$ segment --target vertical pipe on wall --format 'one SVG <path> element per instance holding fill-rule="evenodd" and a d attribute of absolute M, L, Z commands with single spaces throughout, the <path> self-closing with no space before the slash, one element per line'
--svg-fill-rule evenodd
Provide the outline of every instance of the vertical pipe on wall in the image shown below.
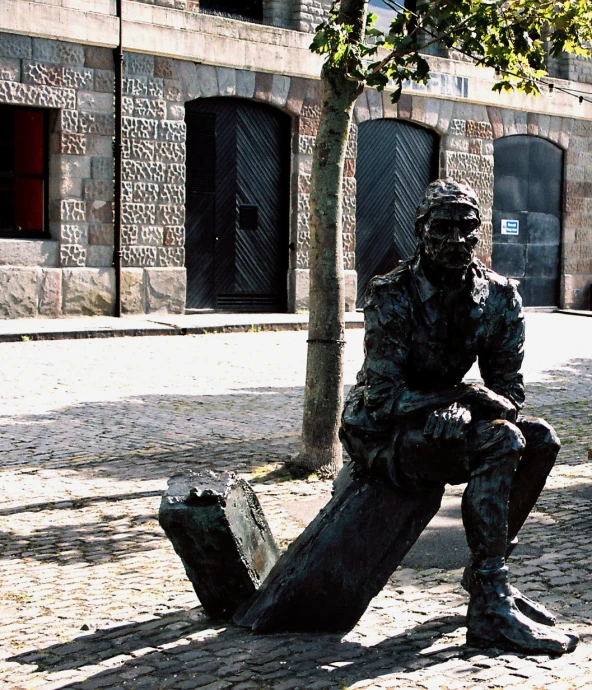
<path fill-rule="evenodd" d="M 122 37 L 122 0 L 116 0 L 116 11 L 119 24 L 119 37 L 118 46 L 114 50 L 115 94 L 114 92 L 115 122 L 114 153 L 114 246 L 113 264 L 115 271 L 115 317 L 121 317 L 121 229 L 122 207 L 122 152 L 123 148 L 122 135 L 123 50 Z"/>

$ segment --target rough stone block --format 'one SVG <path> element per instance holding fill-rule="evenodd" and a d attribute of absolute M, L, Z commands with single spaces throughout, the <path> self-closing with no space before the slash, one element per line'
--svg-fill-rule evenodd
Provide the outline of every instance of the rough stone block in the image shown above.
<path fill-rule="evenodd" d="M 86 262 L 86 247 L 75 244 L 60 244 L 60 265 L 63 267 L 84 267 Z"/>
<path fill-rule="evenodd" d="M 382 96 L 379 92 L 374 89 L 367 89 L 367 98 L 368 108 L 370 115 L 371 119 L 380 119 L 384 116 Z"/>
<path fill-rule="evenodd" d="M 167 166 L 163 163 L 158 162 L 140 161 L 123 160 L 122 167 L 123 178 L 126 180 L 133 180 L 153 182 L 158 182 L 163 181 L 168 174 L 167 170 Z"/>
<path fill-rule="evenodd" d="M 114 94 L 115 86 L 115 76 L 113 71 L 105 70 L 94 70 L 93 83 L 93 90 L 97 92 Z"/>
<path fill-rule="evenodd" d="M 79 222 L 77 223 L 61 223 L 58 227 L 58 236 L 61 243 L 66 244 L 88 244 L 88 224 L 83 222 Z"/>
<path fill-rule="evenodd" d="M 182 205 L 167 205 L 159 204 L 157 207 L 157 222 L 162 225 L 183 225 L 185 221 L 185 207 Z"/>
<path fill-rule="evenodd" d="M 171 58 L 155 56 L 154 74 L 156 77 L 167 78 L 175 78 L 179 73 L 178 65 L 184 65 L 189 64 L 195 67 L 194 63 L 189 63 L 185 61 L 176 61 Z"/>
<path fill-rule="evenodd" d="M 113 313 L 115 294 L 115 274 L 113 268 L 69 268 L 63 270 L 62 292 L 63 296 L 62 310 L 65 315 L 109 315 Z"/>
<path fill-rule="evenodd" d="M 236 95 L 236 72 L 234 69 L 222 67 L 217 67 L 217 73 L 219 94 L 223 96 L 232 96 Z"/>
<path fill-rule="evenodd" d="M 95 200 L 93 201 L 89 201 L 87 205 L 87 219 L 92 222 L 105 223 L 113 223 L 113 203 L 101 200 Z"/>
<path fill-rule="evenodd" d="M 163 244 L 163 228 L 159 226 L 141 226 L 138 240 L 138 244 L 149 246 L 159 246 Z"/>
<path fill-rule="evenodd" d="M 130 314 L 144 313 L 144 270 L 141 268 L 123 268 L 121 271 L 121 308 L 123 313 Z"/>
<path fill-rule="evenodd" d="M 86 220 L 86 202 L 81 200 L 71 199 L 66 199 L 58 202 L 60 211 L 59 216 L 56 220 L 77 222 Z"/>
<path fill-rule="evenodd" d="M 128 246 L 124 245 L 122 248 L 121 257 L 122 266 L 131 267 L 135 266 L 140 267 L 152 267 L 156 265 L 157 253 L 157 248 L 150 246 Z"/>
<path fill-rule="evenodd" d="M 90 68 L 102 70 L 108 70 L 112 71 L 114 68 L 113 52 L 111 49 L 93 46 L 85 46 L 84 50 L 85 52 L 85 66 Z"/>
<path fill-rule="evenodd" d="M 18 318 L 35 316 L 38 311 L 39 292 L 42 272 L 40 268 L 31 267 L 27 268 L 10 266 L 1 266 L 0 271 L 0 316 L 4 318 Z"/>
<path fill-rule="evenodd" d="M 137 245 L 139 238 L 139 227 L 136 225 L 122 225 L 121 233 L 121 237 L 122 245 Z"/>
<path fill-rule="evenodd" d="M 122 80 L 122 93 L 133 96 L 145 96 L 147 93 L 147 77 L 128 77 L 124 76 Z"/>
<path fill-rule="evenodd" d="M 114 112 L 114 101 L 112 93 L 103 93 L 91 91 L 81 91 L 79 90 L 77 94 L 77 107 L 80 112 L 89 113 L 109 114 Z M 105 133 L 103 132 L 92 132 L 95 133 Z"/>
<path fill-rule="evenodd" d="M 277 560 L 279 552 L 255 494 L 247 483 L 231 474 L 197 473 L 189 471 L 172 476 L 162 499 L 159 514 L 159 522 L 183 562 L 186 572 L 205 611 L 210 617 L 229 620 L 238 606 L 251 597 Z"/>
<path fill-rule="evenodd" d="M 145 273 L 146 289 L 146 313 L 152 312 L 183 314 L 185 309 L 186 285 L 186 270 L 182 268 L 147 268 Z"/>
<path fill-rule="evenodd" d="M 164 120 L 156 123 L 157 127 L 159 141 L 181 142 L 185 142 L 186 138 L 186 126 L 184 122 L 176 121 Z"/>
<path fill-rule="evenodd" d="M 256 76 L 254 72 L 245 70 L 236 70 L 236 96 L 246 98 L 253 98 L 254 92 L 255 92 Z"/>
<path fill-rule="evenodd" d="M 217 71 L 215 67 L 207 65 L 199 65 L 196 70 L 196 74 L 201 94 L 204 97 L 209 97 L 218 96 L 219 92 L 217 76 Z"/>
<path fill-rule="evenodd" d="M 160 202 L 166 204 L 185 205 L 185 187 L 182 185 L 173 185 L 163 184 L 160 189 Z"/>
<path fill-rule="evenodd" d="M 144 118 L 157 120 L 161 120 L 165 119 L 167 114 L 166 101 L 162 99 L 140 98 L 134 98 L 134 108 L 133 115 L 137 118 Z"/>
<path fill-rule="evenodd" d="M 164 233 L 163 242 L 165 246 L 183 246 L 185 239 L 185 230 L 184 226 L 166 226 L 164 229 Z"/>
<path fill-rule="evenodd" d="M 113 246 L 97 245 L 91 245 L 86 248 L 86 266 L 91 267 L 109 267 L 113 265 Z"/>
<path fill-rule="evenodd" d="M 272 81 L 270 95 L 270 102 L 277 107 L 282 108 L 286 105 L 290 88 L 290 77 L 274 74 Z"/>
<path fill-rule="evenodd" d="M 124 55 L 123 70 L 124 74 L 145 75 L 152 76 L 154 73 L 154 56 L 146 54 L 125 52 Z"/>
<path fill-rule="evenodd" d="M 135 223 L 140 224 L 154 224 L 156 220 L 156 207 L 154 204 L 132 203 L 122 204 L 122 223 L 127 224 L 131 224 Z"/>
<path fill-rule="evenodd" d="M 92 87 L 93 79 L 93 75 L 92 71 L 83 67 L 66 67 L 35 61 L 23 61 L 23 82 L 31 84 L 52 86 L 60 88 L 87 89 Z"/>
<path fill-rule="evenodd" d="M 180 80 L 170 79 L 164 79 L 164 98 L 169 102 L 181 102 L 183 94 Z"/>
<path fill-rule="evenodd" d="M 155 156 L 155 142 L 151 140 L 135 139 L 126 138 L 123 142 L 123 157 L 128 159 L 153 160 Z"/>
<path fill-rule="evenodd" d="M 148 139 L 152 140 L 156 139 L 158 122 L 155 120 L 142 118 L 128 117 L 122 117 L 122 129 L 124 139 L 130 138 L 139 139 Z"/>
<path fill-rule="evenodd" d="M 382 588 L 438 509 L 443 491 L 439 488 L 417 494 L 403 491 L 380 478 L 363 474 L 351 463 L 347 463 L 337 478 L 331 500 L 282 556 L 251 600 L 239 608 L 234 617 L 236 623 L 260 632 L 287 631 L 341 632 L 351 629 L 365 611 L 370 601 Z"/>
<path fill-rule="evenodd" d="M 0 80 L 20 81 L 21 69 L 21 63 L 19 59 L 15 58 L 0 57 Z M 2 40 L 0 36 L 0 41 Z"/>
<path fill-rule="evenodd" d="M 53 135 L 52 134 L 51 149 L 53 153 L 68 155 L 77 155 L 81 156 L 86 155 L 87 140 L 86 135 L 73 133 L 74 132 L 58 132 Z"/>
<path fill-rule="evenodd" d="M 76 92 L 72 89 L 63 89 L 47 86 L 26 84 L 10 81 L 0 81 L 0 102 L 11 104 L 46 107 L 51 108 L 61 108 L 74 109 L 76 106 Z"/>
<path fill-rule="evenodd" d="M 83 66 L 85 61 L 84 47 L 78 44 L 39 38 L 33 38 L 32 45 L 32 57 L 40 60 L 58 64 Z"/>
<path fill-rule="evenodd" d="M 103 113 L 97 113 L 81 112 L 79 115 L 78 127 L 79 131 L 83 133 L 105 135 L 114 135 L 115 131 L 115 122 L 113 114 Z"/>
<path fill-rule="evenodd" d="M 75 110 L 61 109 L 58 115 L 56 126 L 56 131 L 67 132 L 78 132 L 78 112 Z"/>
<path fill-rule="evenodd" d="M 164 172 L 163 181 L 168 184 L 185 184 L 185 165 L 181 164 L 169 164 L 164 166 Z"/>
<path fill-rule="evenodd" d="M 54 268 L 52 269 L 44 269 L 42 273 L 39 298 L 38 311 L 39 315 L 55 318 L 61 315 L 61 309 L 62 293 L 61 289 L 62 273 L 61 269 Z"/>
<path fill-rule="evenodd" d="M 32 57 L 32 38 L 24 35 L 12 34 L 2 32 L 0 35 L 0 56 L 10 58 L 14 58 L 27 59 Z"/>
<path fill-rule="evenodd" d="M 185 117 L 185 108 L 183 104 L 180 104 L 167 102 L 167 113 L 166 118 L 170 121 L 183 121 Z"/>
<path fill-rule="evenodd" d="M 183 163 L 185 160 L 185 147 L 184 143 L 169 141 L 163 141 L 159 142 L 156 142 L 154 149 L 154 155 L 155 159 L 161 161 L 169 163 L 175 162 L 179 162 Z"/>
<path fill-rule="evenodd" d="M 111 180 L 104 180 L 86 179 L 83 184 L 85 200 L 90 201 L 99 200 L 110 201 L 113 199 L 113 185 Z"/>
<path fill-rule="evenodd" d="M 177 246 L 158 247 L 158 257 L 157 262 L 159 267 L 183 267 L 185 262 L 185 251 L 183 247 Z"/>
<path fill-rule="evenodd" d="M 8 238 L 0 240 L 0 265 L 29 267 L 46 266 L 58 266 L 58 242 L 54 240 L 37 240 L 9 239 Z"/>
<path fill-rule="evenodd" d="M 112 180 L 114 173 L 114 163 L 112 157 L 94 157 L 91 162 L 91 175 L 93 179 Z"/>
<path fill-rule="evenodd" d="M 113 245 L 114 241 L 114 229 L 112 223 L 90 223 L 88 227 L 88 245 Z"/>
<path fill-rule="evenodd" d="M 133 182 L 133 192 L 131 201 L 140 204 L 155 204 L 158 200 L 160 187 L 157 183 L 141 182 Z M 136 223 L 140 221 L 132 221 Z"/>

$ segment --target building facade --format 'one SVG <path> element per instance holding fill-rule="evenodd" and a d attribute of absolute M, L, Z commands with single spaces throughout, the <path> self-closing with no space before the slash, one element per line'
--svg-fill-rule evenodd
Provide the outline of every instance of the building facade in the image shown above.
<path fill-rule="evenodd" d="M 123 314 L 209 309 L 293 311 L 306 309 L 308 296 L 309 194 L 312 149 L 320 110 L 320 59 L 309 51 L 311 32 L 330 4 L 323 0 L 193 0 L 122 1 L 120 20 L 115 0 L 4 0 L 0 21 L 0 312 L 2 318 L 113 314 L 118 300 Z M 586 95 L 582 101 L 557 89 L 538 98 L 491 92 L 494 75 L 463 60 L 432 56 L 433 77 L 426 88 L 411 84 L 395 106 L 387 93 L 367 89 L 357 101 L 345 166 L 343 227 L 348 309 L 358 306 L 369 275 L 389 269 L 413 248 L 411 218 L 422 186 L 436 175 L 463 178 L 473 185 L 481 198 L 483 223 L 480 257 L 494 268 L 520 280 L 526 305 L 589 308 L 592 277 L 592 103 L 592 62 L 568 56 L 549 65 L 556 85 Z M 119 44 L 123 50 L 121 117 L 116 112 L 116 57 Z M 115 184 L 115 161 L 121 152 L 121 184 Z M 121 214 L 114 223 L 114 210 L 119 198 Z"/>

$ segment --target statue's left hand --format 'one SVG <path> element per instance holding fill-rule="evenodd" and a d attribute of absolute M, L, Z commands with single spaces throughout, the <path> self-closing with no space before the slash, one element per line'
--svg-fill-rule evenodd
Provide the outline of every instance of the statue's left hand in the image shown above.
<path fill-rule="evenodd" d="M 428 418 L 424 428 L 424 435 L 436 441 L 461 441 L 466 440 L 467 433 L 472 420 L 471 410 L 465 405 L 461 404 L 455 402 L 447 407 L 436 410 L 431 413 Z"/>

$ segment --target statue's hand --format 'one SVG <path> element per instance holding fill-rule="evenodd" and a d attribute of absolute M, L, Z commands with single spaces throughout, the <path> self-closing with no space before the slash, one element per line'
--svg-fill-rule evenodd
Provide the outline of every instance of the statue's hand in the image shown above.
<path fill-rule="evenodd" d="M 505 420 L 514 423 L 517 417 L 517 411 L 515 406 L 505 397 L 496 393 L 490 389 L 484 386 L 476 384 L 470 384 L 461 398 L 461 402 L 465 402 L 473 406 L 476 406 L 490 417 Z M 478 409 L 474 411 L 478 414 Z"/>
<path fill-rule="evenodd" d="M 466 440 L 468 430 L 472 420 L 471 410 L 465 405 L 453 402 L 450 406 L 433 411 L 428 418 L 424 428 L 424 435 L 429 438 L 435 441 L 462 441 Z"/>

